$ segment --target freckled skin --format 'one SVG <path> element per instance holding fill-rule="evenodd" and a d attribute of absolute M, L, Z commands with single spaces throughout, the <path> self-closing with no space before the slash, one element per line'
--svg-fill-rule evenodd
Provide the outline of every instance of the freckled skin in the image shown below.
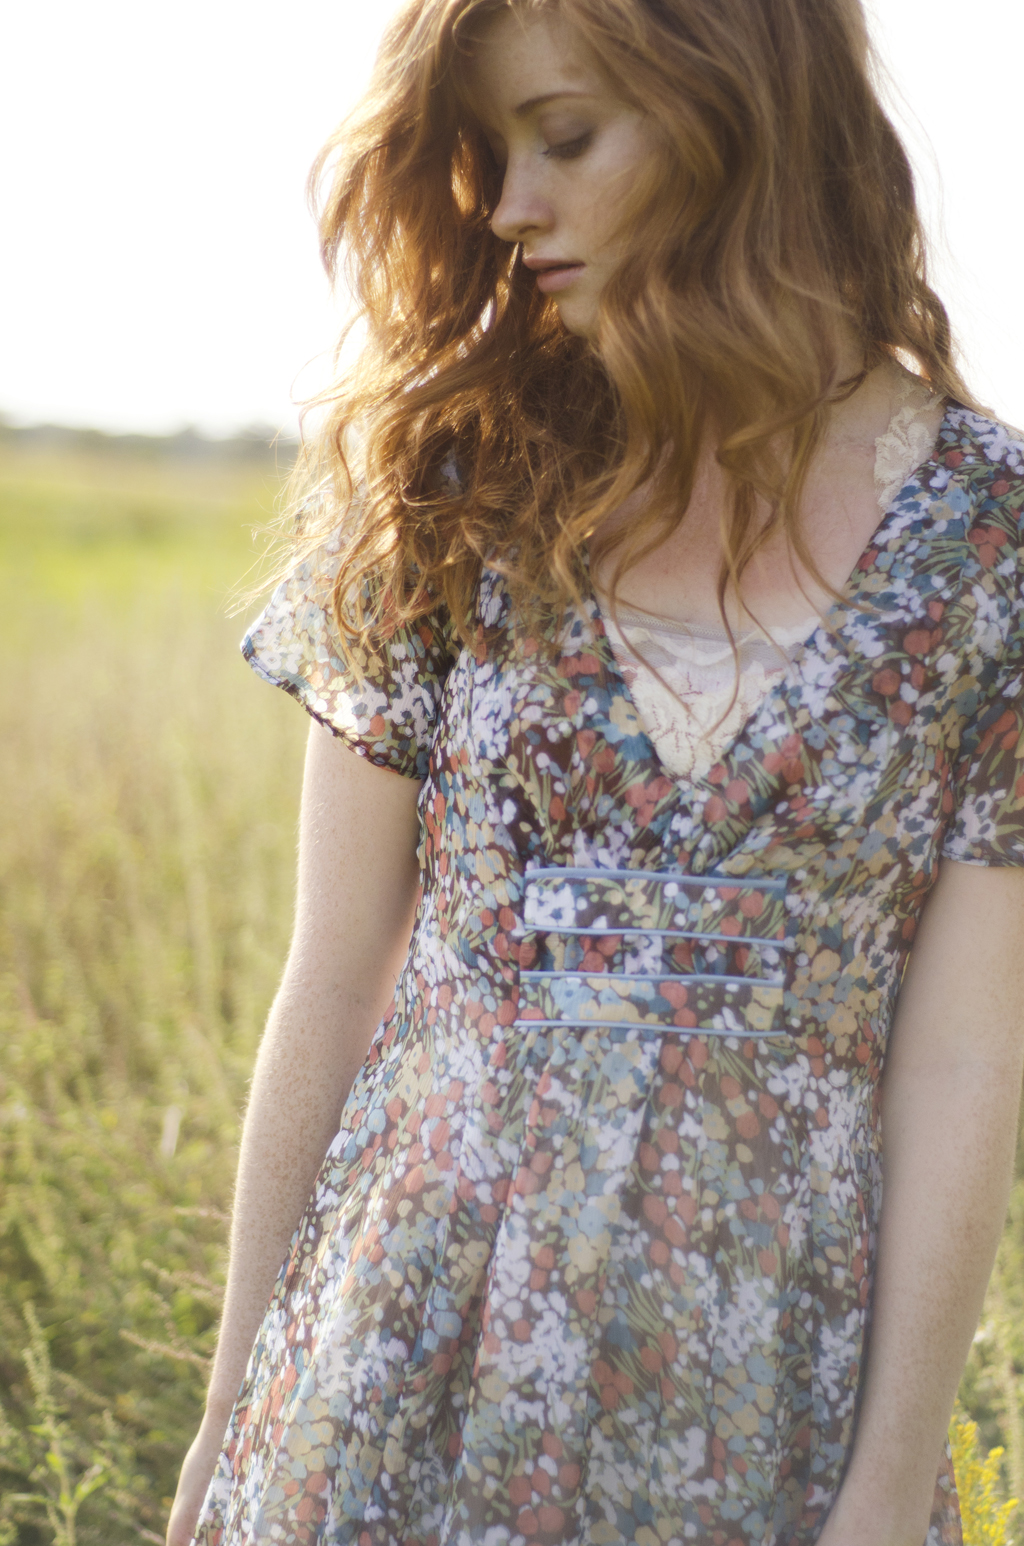
<path fill-rule="evenodd" d="M 939 1450 L 982 1296 L 1008 1191 L 1021 1063 L 1024 820 L 1012 780 L 1024 717 L 985 677 L 971 778 L 947 772 L 974 731 L 962 693 L 951 704 L 941 685 L 976 657 L 976 592 L 996 614 L 1015 603 L 1020 576 L 984 562 L 977 531 L 1014 531 L 1024 458 L 1009 479 L 999 458 L 1000 426 L 950 409 L 939 450 L 859 571 L 873 614 L 855 616 L 856 650 L 820 633 L 808 660 L 702 782 L 666 779 L 648 742 L 621 732 L 628 692 L 589 604 L 552 660 L 500 627 L 493 667 L 400 637 L 362 685 L 322 668 L 321 628 L 289 581 L 252 635 L 256 664 L 404 779 L 361 762 L 317 729 L 310 742 L 296 939 L 245 1128 L 231 1284 L 208 1421 L 183 1475 L 177 1546 L 210 1468 L 278 1245 L 356 1074 L 238 1405 L 200 1542 L 230 1546 L 257 1505 L 299 1545 L 357 1515 L 374 1475 L 387 1474 L 372 1543 L 428 1534 L 408 1465 L 419 1453 L 447 1457 L 436 1479 L 468 1546 L 493 1525 L 558 1533 L 585 1498 L 656 1519 L 660 1541 L 689 1521 L 760 1546 L 766 1531 L 714 1514 L 727 1480 L 756 1518 L 774 1514 L 788 1546 L 920 1546 L 932 1518 L 932 1542 L 955 1546 L 959 1528 Z M 421 829 L 426 901 L 395 1006 L 366 1053 L 366 1038 L 408 928 L 418 764 L 429 753 Z M 693 877 L 685 948 L 625 985 L 629 924 L 655 932 L 680 927 L 671 863 Z M 855 768 L 841 761 L 842 721 L 820 705 L 818 680 L 836 670 L 847 713 L 874 737 Z M 874 1324 L 857 1436 L 843 1485 L 825 1522 L 846 1451 L 871 1291 Z M 629 1441 L 639 1430 L 670 1486 L 638 1472 Z M 579 933 L 566 934 L 563 868 L 574 858 Z M 749 1035 L 723 1038 L 700 1028 L 725 1012 L 744 1016 Z M 590 1006 L 617 974 L 615 1034 Z M 914 701 L 888 691 L 887 671 L 907 682 L 919 664 L 925 675 Z M 494 576 L 481 603 L 499 621 L 508 601 Z M 941 584 L 909 594 L 899 578 L 922 567 Z M 433 725 L 433 675 L 447 670 L 444 707 Z M 756 1446 L 765 1420 L 783 1447 L 769 1459 Z M 941 531 L 905 518 L 922 499 Z M 809 1490 L 811 1453 L 833 1456 Z M 401 1441 L 387 1430 L 396 1409 L 410 1417 Z M 539 1380 L 560 1399 L 537 1413 Z M 810 1372 L 827 1399 L 810 1413 Z M 519 1414 L 510 1435 L 500 1414 L 509 1399 Z M 571 1000 L 586 1023 L 559 1021 Z"/>
<path fill-rule="evenodd" d="M 501 199 L 492 216 L 492 228 L 503 241 L 522 243 L 525 257 L 561 258 L 585 265 L 579 277 L 553 298 L 567 329 L 586 335 L 594 325 L 600 292 L 621 256 L 625 237 L 618 231 L 624 199 L 650 164 L 652 131 L 641 113 L 617 98 L 571 30 L 554 15 L 524 19 L 508 14 L 489 24 L 470 71 L 471 96 L 504 177 Z M 523 113 L 522 105 L 538 98 L 543 100 Z"/>
<path fill-rule="evenodd" d="M 491 226 L 502 241 L 521 244 L 525 260 L 557 258 L 583 264 L 570 283 L 551 297 L 568 330 L 587 336 L 594 330 L 600 294 L 622 256 L 629 234 L 620 230 L 624 199 L 650 168 L 653 134 L 640 111 L 617 97 L 581 42 L 555 14 L 523 18 L 508 14 L 489 24 L 469 71 L 470 96 L 504 178 Z M 744 576 L 744 605 L 730 592 L 726 609 L 734 626 L 748 624 L 753 614 L 763 626 L 787 628 L 831 604 L 830 586 L 841 590 L 880 519 L 874 477 L 877 438 L 887 431 L 905 381 L 893 365 L 882 365 L 834 412 L 826 440 L 809 472 L 802 515 L 805 535 L 825 587 L 800 565 L 781 536 L 758 553 Z M 729 488 L 710 445 L 702 456 L 686 521 L 628 572 L 618 588 L 621 601 L 667 617 L 706 626 L 720 625 L 716 583 L 722 566 L 721 519 Z M 861 364 L 854 340 L 843 340 L 842 375 L 854 376 Z M 627 522 L 643 505 L 642 488 L 609 522 Z M 611 583 L 612 557 L 595 573 L 600 589 Z M 936 433 L 942 407 L 936 402 L 922 417 Z"/>
<path fill-rule="evenodd" d="M 537 1033 L 513 1023 L 518 881 L 501 904 L 466 908 L 451 878 L 464 857 L 467 887 L 522 860 L 497 842 L 509 801 L 538 852 L 568 863 L 577 844 L 623 844 L 622 863 L 659 870 L 680 853 L 697 865 L 701 832 L 719 862 L 733 859 L 754 827 L 753 801 L 775 812 L 777 849 L 756 850 L 758 867 L 814 850 L 815 823 L 837 821 L 843 790 L 816 804 L 828 776 L 813 737 L 829 723 L 793 693 L 796 731 L 780 694 L 777 724 L 699 794 L 676 786 L 607 710 L 604 736 L 594 694 L 623 695 L 597 625 L 551 688 L 549 754 L 544 764 L 517 745 L 492 810 L 470 813 L 461 749 L 483 760 L 509 727 L 476 719 L 440 741 L 420 825 L 418 772 L 394 756 L 391 725 L 351 730 L 352 684 L 335 683 L 339 726 L 348 739 L 408 775 L 370 764 L 317 725 L 312 729 L 303 795 L 295 937 L 259 1057 L 242 1141 L 225 1312 L 204 1422 L 184 1466 L 168 1534 L 169 1546 L 188 1545 L 274 1280 L 319 1171 L 322 1184 L 286 1285 L 306 1307 L 291 1314 L 287 1334 L 302 1338 L 315 1284 L 341 1248 L 326 1223 L 343 1209 L 349 1313 L 366 1312 L 367 1339 L 406 1239 L 417 1245 L 404 1288 L 387 1306 L 392 1333 L 412 1332 L 436 1221 L 448 1218 L 451 1299 L 434 1307 L 438 1348 L 409 1381 L 408 1399 L 425 1402 L 478 1377 L 480 1422 L 504 1399 L 515 1357 L 526 1361 L 535 1326 L 517 1293 L 558 1294 L 560 1329 L 595 1336 L 612 1226 L 627 1228 L 663 1298 L 687 1288 L 686 1241 L 738 1237 L 750 1251 L 738 1278 L 776 1280 L 808 1219 L 753 1189 L 732 1212 L 725 1188 L 691 1189 L 699 1158 L 690 1130 L 726 1152 L 737 1176 L 796 1140 L 786 1078 L 758 1090 L 752 1055 L 684 1034 L 707 1005 L 685 982 L 695 963 L 690 943 L 673 960 L 663 1036 L 606 1043 L 597 1024 L 564 1038 L 562 1062 L 528 1087 L 542 1061 Z M 948 1415 L 987 1281 L 1008 1193 L 1022 1061 L 1024 842 L 1005 764 L 1022 716 L 1015 702 L 983 753 L 975 788 L 1005 791 L 992 834 L 973 847 L 965 836 L 941 861 L 925 907 L 910 882 L 898 892 L 900 963 L 917 927 L 880 1085 L 885 1193 L 876 1263 L 850 1242 L 847 1285 L 821 1280 L 843 1313 L 860 1314 L 875 1276 L 872 1341 L 853 1456 L 827 1522 L 812 1510 L 792 1540 L 828 1546 L 921 1546 Z M 567 326 L 585 334 L 614 261 L 617 199 L 650 150 L 643 118 L 614 99 L 556 21 L 494 22 L 477 61 L 480 113 L 507 178 L 494 229 L 531 252 L 583 266 L 553 298 Z M 807 931 L 804 963 L 793 966 L 786 991 L 819 1015 L 784 1072 L 818 1091 L 810 1133 L 828 1143 L 829 1073 L 881 1072 L 857 938 L 849 937 L 851 963 Z M 598 1447 L 637 1404 L 670 1410 L 699 1361 L 706 1321 L 688 1309 L 673 1331 L 645 1314 L 633 1352 L 606 1340 L 589 1367 Z M 820 477 L 844 487 L 820 502 L 819 551 L 841 583 L 871 532 L 860 496 L 874 428 L 890 403 L 884 378 L 851 400 L 857 415 L 839 423 Z M 930 614 L 882 632 L 879 661 L 855 664 L 850 696 L 867 725 L 913 736 L 917 701 L 900 695 L 948 619 Z M 501 1509 L 507 1494 L 524 1531 L 561 1532 L 585 1472 L 560 1435 L 547 1431 L 497 1499 L 464 1481 L 470 1507 Z M 358 1458 L 367 1420 L 386 1428 L 388 1380 L 367 1380 L 346 1429 L 314 1391 L 302 1483 L 310 1494 L 292 1520 L 298 1541 L 317 1528 L 329 1484 L 320 1429 L 333 1423 Z M 413 925 L 420 841 L 437 885 L 434 933 L 411 977 L 410 1050 L 393 1090 L 385 1079 L 401 1026 L 367 1050 L 402 965 Z M 987 481 L 998 510 L 961 537 L 952 569 L 995 596 L 1019 478 L 994 470 Z M 716 549 L 690 541 L 688 567 L 670 546 L 637 579 L 643 598 L 695 609 L 710 605 Z M 528 1264 L 513 1257 L 481 1324 L 482 1276 L 506 1208 L 542 1232 L 547 1204 L 574 1226 L 565 1249 L 538 1238 Z M 298 1379 L 292 1353 L 278 1351 L 256 1369 L 267 1399 L 236 1428 L 274 1466 L 274 1422 Z M 522 1163 L 495 1184 L 453 1178 L 468 1112 L 479 1127 L 480 1152 L 520 1126 Z M 746 946 L 766 902 L 750 893 L 720 920 L 739 973 L 765 948 Z M 614 1131 L 628 1159 L 615 1187 L 588 1189 L 582 1157 Z M 910 861 L 895 818 L 860 874 L 862 891 Z M 464 1006 L 444 1057 L 487 1056 L 486 1078 L 437 1072 L 441 1032 L 429 1033 Z M 754 1380 L 733 1427 L 750 1440 L 772 1398 L 771 1382 Z M 755 578 L 780 623 L 796 594 L 769 560 Z M 723 1479 L 736 1447 L 697 1435 L 708 1484 Z M 588 971 L 605 972 L 625 947 L 599 935 L 581 945 Z M 474 949 L 490 953 L 487 980 L 467 986 L 459 974 L 473 926 Z M 901 798 L 929 789 L 930 769 L 917 765 L 889 779 Z M 563 1168 L 567 1111 L 589 1139 Z M 390 1438 L 380 1464 L 401 1479 L 405 1448 Z M 778 995 L 757 991 L 750 1014 L 778 1015 Z M 714 529 L 714 483 L 700 492 L 704 530 Z M 322 715 L 323 683 L 294 692 Z M 858 833 L 850 854 L 834 833 L 835 855 L 852 863 L 867 834 Z M 458 1467 L 462 1434 L 446 1436 L 446 1463 Z M 342 1146 L 320 1172 L 344 1107 Z M 829 1178 L 819 1163 L 809 1183 L 827 1201 Z M 558 98 L 518 115 L 521 102 L 555 90 Z M 949 1546 L 958 1528 L 945 1516 L 935 1540 Z M 794 1429 L 794 1453 L 806 1455 L 810 1430 Z M 866 596 L 887 582 L 867 566 Z M 634 1214 L 612 1217 L 627 1188 Z M 588 800 L 608 814 L 587 827 Z M 968 429 L 965 461 L 979 455 Z M 203 1543 L 221 1541 L 211 1520 Z"/>
<path fill-rule="evenodd" d="M 242 1137 L 231 1234 L 231 1256 L 222 1322 L 203 1423 L 185 1461 L 168 1528 L 168 1546 L 188 1546 L 251 1348 L 295 1225 L 305 1206 L 349 1088 L 390 994 L 409 943 L 418 874 L 416 864 L 418 782 L 373 766 L 316 723 L 310 729 L 302 802 L 295 932 L 285 972 L 261 1043 Z"/>

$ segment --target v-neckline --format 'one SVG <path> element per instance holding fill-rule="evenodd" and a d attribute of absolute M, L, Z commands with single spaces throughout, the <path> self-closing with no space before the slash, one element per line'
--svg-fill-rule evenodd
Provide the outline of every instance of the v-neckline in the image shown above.
<path fill-rule="evenodd" d="M 881 517 L 834 601 L 788 662 L 775 681 L 703 775 L 675 773 L 665 765 L 640 712 L 629 683 L 620 666 L 610 640 L 605 615 L 587 567 L 588 597 L 592 618 L 601 625 L 597 642 L 602 663 L 634 717 L 640 734 L 649 749 L 649 759 L 661 776 L 677 789 L 689 787 L 713 793 L 716 787 L 709 774 L 717 767 L 730 762 L 764 717 L 770 717 L 777 709 L 779 702 L 788 698 L 810 659 L 819 651 L 816 642 L 823 629 L 835 637 L 840 634 L 850 602 L 855 600 L 865 572 L 862 566 L 867 554 L 893 540 L 888 529 L 903 512 L 901 508 L 906 494 L 921 491 L 925 478 L 939 467 L 949 448 L 947 441 L 952 428 L 951 415 L 963 405 L 947 397 L 931 454 L 914 468 Z"/>

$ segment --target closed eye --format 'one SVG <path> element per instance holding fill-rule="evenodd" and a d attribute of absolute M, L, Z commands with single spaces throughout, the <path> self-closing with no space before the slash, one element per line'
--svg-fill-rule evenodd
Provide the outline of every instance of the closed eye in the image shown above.
<path fill-rule="evenodd" d="M 569 160 L 573 159 L 583 154 L 592 142 L 593 136 L 593 131 L 588 131 L 577 138 L 547 147 L 543 153 L 546 157 Z"/>

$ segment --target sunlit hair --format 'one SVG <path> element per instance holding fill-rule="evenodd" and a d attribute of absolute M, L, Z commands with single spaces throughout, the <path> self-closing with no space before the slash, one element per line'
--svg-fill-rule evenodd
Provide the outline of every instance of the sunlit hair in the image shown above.
<path fill-rule="evenodd" d="M 475 591 L 484 564 L 505 571 L 526 626 L 540 626 L 585 592 L 587 563 L 614 553 L 615 579 L 684 519 L 704 438 L 710 435 L 733 492 L 725 518 L 720 604 L 767 536 L 782 527 L 811 574 L 817 575 L 795 516 L 809 463 L 838 394 L 841 331 L 861 342 L 865 370 L 889 358 L 908 361 L 939 393 L 965 400 L 944 308 L 926 281 L 922 233 L 907 156 L 877 97 L 860 0 L 547 0 L 578 33 L 623 99 L 648 113 L 657 145 L 622 225 L 636 236 L 603 294 L 593 339 L 570 335 L 522 262 L 521 249 L 495 238 L 488 223 L 500 196 L 501 174 L 465 103 L 464 64 L 491 15 L 544 10 L 546 0 L 409 0 L 385 34 L 369 91 L 319 158 L 313 181 L 322 190 L 321 237 L 327 268 L 344 274 L 365 321 L 365 345 L 325 402 L 298 469 L 299 541 L 309 548 L 342 523 L 343 557 L 334 601 L 347 646 L 367 644 L 443 604 L 463 639 L 472 633 Z M 642 514 L 610 536 L 601 523 L 648 479 L 652 486 Z M 755 517 L 760 498 L 772 512 L 768 524 Z"/>

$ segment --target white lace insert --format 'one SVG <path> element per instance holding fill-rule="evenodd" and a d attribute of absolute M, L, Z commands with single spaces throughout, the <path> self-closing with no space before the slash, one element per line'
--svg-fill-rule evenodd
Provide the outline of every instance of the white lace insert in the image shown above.
<path fill-rule="evenodd" d="M 726 630 L 688 625 L 634 608 L 619 607 L 617 626 L 605 608 L 605 625 L 615 657 L 646 731 L 667 771 L 678 777 L 704 777 L 737 736 L 821 621 L 816 613 L 795 626 L 768 633 L 757 628 L 737 637 L 739 676 Z M 886 513 L 914 469 L 927 459 L 934 445 L 934 430 L 926 412 L 935 401 L 927 386 L 906 372 L 903 387 L 887 431 L 876 440 L 875 486 L 881 511 Z"/>
<path fill-rule="evenodd" d="M 937 400 L 928 387 L 908 372 L 904 372 L 897 408 L 885 433 L 875 441 L 876 455 L 874 478 L 879 505 L 884 513 L 889 509 L 914 470 L 929 457 L 934 447 L 936 437 L 928 412 Z"/>

